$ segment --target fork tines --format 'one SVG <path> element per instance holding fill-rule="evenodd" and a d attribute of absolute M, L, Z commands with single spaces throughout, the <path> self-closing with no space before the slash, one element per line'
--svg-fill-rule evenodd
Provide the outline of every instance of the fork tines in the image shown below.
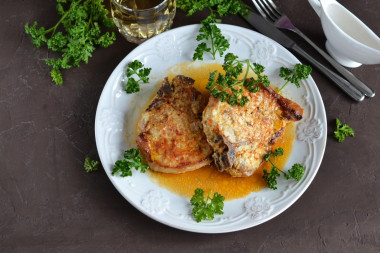
<path fill-rule="evenodd" d="M 276 22 L 282 15 L 282 14 L 279 8 L 274 4 L 272 0 L 252 0 L 254 5 L 263 17 L 272 22 Z"/>

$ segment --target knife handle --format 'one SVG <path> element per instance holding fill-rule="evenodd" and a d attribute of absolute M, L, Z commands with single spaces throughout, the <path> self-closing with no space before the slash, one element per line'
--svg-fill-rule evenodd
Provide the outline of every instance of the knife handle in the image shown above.
<path fill-rule="evenodd" d="M 375 96 L 375 92 L 356 77 L 349 71 L 341 65 L 321 49 L 316 45 L 305 35 L 298 29 L 295 29 L 295 32 L 305 40 L 324 57 L 335 69 L 353 85 L 360 91 L 365 95 L 369 97 L 373 97 Z"/>
<path fill-rule="evenodd" d="M 321 72 L 324 74 L 354 100 L 359 102 L 363 101 L 365 96 L 356 88 L 349 82 L 343 78 L 333 72 L 320 63 L 308 54 L 296 44 L 294 44 L 291 48 L 297 53 L 300 55 Z"/>

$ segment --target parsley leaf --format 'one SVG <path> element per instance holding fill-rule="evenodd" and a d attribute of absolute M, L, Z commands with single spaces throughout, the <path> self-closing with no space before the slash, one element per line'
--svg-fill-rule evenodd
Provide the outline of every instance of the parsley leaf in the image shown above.
<path fill-rule="evenodd" d="M 25 32 L 31 36 L 32 44 L 39 48 L 45 44 L 49 50 L 59 53 L 61 56 L 56 59 L 47 59 L 45 64 L 52 66 L 51 75 L 52 79 L 57 85 L 61 85 L 63 81 L 61 70 L 79 66 L 81 62 L 89 63 L 88 61 L 97 46 L 104 47 L 108 47 L 115 41 L 116 37 L 114 32 L 110 33 L 108 32 L 101 34 L 101 25 L 106 28 L 113 28 L 114 24 L 111 18 L 108 18 L 108 11 L 102 3 L 104 0 L 57 0 L 57 4 L 56 8 L 60 18 L 55 25 L 48 29 L 44 27 L 37 27 L 38 23 L 34 21 L 33 25 L 25 24 Z"/>
<path fill-rule="evenodd" d="M 249 11 L 246 5 L 242 1 L 238 0 L 220 0 L 214 1 L 194 0 L 177 0 L 176 3 L 178 8 L 185 12 L 189 15 L 193 15 L 196 11 L 201 11 L 206 8 L 208 8 L 219 14 L 222 18 L 224 16 L 237 14 L 239 13 L 244 14 Z"/>
<path fill-rule="evenodd" d="M 86 172 L 91 173 L 89 172 L 97 171 L 98 169 L 99 161 L 93 160 L 92 160 L 88 157 L 86 157 L 84 163 L 84 167 L 86 171 Z"/>
<path fill-rule="evenodd" d="M 124 153 L 124 158 L 125 159 L 116 161 L 112 172 L 112 175 L 119 174 L 119 172 L 121 177 L 132 176 L 132 168 L 134 168 L 137 170 L 141 169 L 140 170 L 141 173 L 145 173 L 146 171 L 149 167 L 148 165 L 142 163 L 142 158 L 140 154 L 140 150 L 132 148 L 133 149 L 126 150 Z"/>
<path fill-rule="evenodd" d="M 243 94 L 244 90 L 244 87 L 248 89 L 248 91 L 253 92 L 258 92 L 260 83 L 261 84 L 267 87 L 270 83 L 267 76 L 262 74 L 266 68 L 256 63 L 250 64 L 249 60 L 242 61 L 238 60 L 238 56 L 231 53 L 225 55 L 224 63 L 222 66 L 225 73 L 224 75 L 215 71 L 210 73 L 209 79 L 207 84 L 206 89 L 210 91 L 211 95 L 216 98 L 219 98 L 222 102 L 226 101 L 228 104 L 233 105 L 243 106 L 250 100 Z M 251 78 L 247 78 L 250 69 L 257 75 L 257 79 Z M 244 65 L 246 65 L 244 76 L 245 77 L 241 80 L 238 79 L 243 70 Z"/>
<path fill-rule="evenodd" d="M 300 163 L 295 163 L 289 171 L 288 169 L 288 174 L 286 173 L 284 173 L 285 178 L 288 179 L 292 178 L 296 180 L 296 181 L 300 181 L 303 175 L 305 170 L 303 165 L 299 164 Z"/>
<path fill-rule="evenodd" d="M 194 219 L 195 217 L 196 222 L 199 222 L 203 220 L 213 220 L 214 218 L 214 214 L 223 214 L 224 203 L 225 197 L 216 192 L 214 193 L 212 199 L 210 196 L 211 190 L 208 194 L 206 198 L 205 198 L 203 189 L 197 188 L 194 193 L 194 194 L 190 200 L 190 203 L 193 207 L 192 212 Z"/>
<path fill-rule="evenodd" d="M 126 74 L 128 78 L 128 80 L 125 85 L 125 89 L 126 93 L 130 94 L 131 93 L 135 93 L 140 91 L 140 87 L 139 83 L 143 82 L 144 83 L 148 83 L 149 81 L 149 77 L 148 77 L 151 71 L 151 68 L 142 68 L 145 66 L 140 61 L 136 60 L 134 61 L 129 63 L 127 67 Z M 139 79 L 137 80 L 131 76 L 136 75 Z"/>
<path fill-rule="evenodd" d="M 263 179 L 266 181 L 269 188 L 275 190 L 277 189 L 277 177 L 281 176 L 280 175 L 277 168 L 273 167 L 272 168 L 268 174 L 268 171 L 265 169 L 264 168 L 263 175 Z"/>
<path fill-rule="evenodd" d="M 342 124 L 338 118 L 336 118 L 336 130 L 334 131 L 334 135 L 335 137 L 340 143 L 344 141 L 346 136 L 350 136 L 354 137 L 354 131 L 351 127 L 346 124 Z"/>
<path fill-rule="evenodd" d="M 285 67 L 281 67 L 279 76 L 285 79 L 286 83 L 278 90 L 280 91 L 290 82 L 296 85 L 297 88 L 301 87 L 300 86 L 299 81 L 303 79 L 306 79 L 310 75 L 312 70 L 311 66 L 301 64 L 297 63 L 294 67 L 292 71 L 291 69 Z"/>
<path fill-rule="evenodd" d="M 266 181 L 269 188 L 275 190 L 277 189 L 277 178 L 280 177 L 280 172 L 284 175 L 286 179 L 290 179 L 292 178 L 296 180 L 296 181 L 300 181 L 303 175 L 305 170 L 303 165 L 297 163 L 292 166 L 292 167 L 287 173 L 279 169 L 276 165 L 276 164 L 275 160 L 277 156 L 281 156 L 284 154 L 284 150 L 281 148 L 274 149 L 276 150 L 270 152 L 264 156 L 264 158 L 266 162 L 270 162 L 272 166 L 272 167 L 269 173 L 265 168 L 263 171 L 263 179 Z"/>
<path fill-rule="evenodd" d="M 63 83 L 63 79 L 62 74 L 59 68 L 58 67 L 54 67 L 51 71 L 51 75 L 52 79 L 56 84 L 61 85 Z"/>
<path fill-rule="evenodd" d="M 274 190 L 277 189 L 277 177 L 281 176 L 280 175 L 279 171 L 282 171 L 278 169 L 275 164 L 276 163 L 275 160 L 277 156 L 281 156 L 284 154 L 284 150 L 281 148 L 276 148 L 274 152 L 272 151 L 265 155 L 264 158 L 266 162 L 270 162 L 272 166 L 271 170 L 269 173 L 265 168 L 263 171 L 263 178 L 267 183 L 269 188 Z M 273 158 L 272 160 L 270 159 Z"/>
<path fill-rule="evenodd" d="M 203 53 L 207 52 L 211 53 L 214 60 L 216 57 L 216 53 L 219 53 L 219 56 L 222 57 L 224 53 L 229 47 L 230 45 L 227 39 L 222 35 L 221 30 L 214 24 L 221 21 L 216 19 L 214 14 L 212 12 L 207 18 L 201 21 L 202 26 L 199 31 L 199 34 L 196 39 L 198 41 L 206 40 L 207 41 L 211 41 L 211 47 L 208 47 L 205 41 L 198 45 L 193 56 L 193 60 L 203 60 Z"/>
<path fill-rule="evenodd" d="M 217 19 L 217 14 L 221 17 L 229 15 L 234 15 L 239 13 L 244 16 L 248 15 L 249 11 L 248 7 L 240 0 L 221 0 L 215 1 L 193 0 L 177 0 L 177 7 L 188 13 L 188 15 L 192 15 L 196 12 L 208 8 L 211 14 L 205 19 L 201 21 L 202 26 L 199 31 L 200 34 L 196 37 L 197 41 L 210 41 L 212 47 L 208 47 L 207 43 L 203 42 L 198 45 L 193 56 L 193 60 L 203 60 L 203 55 L 207 52 L 211 53 L 214 59 L 216 58 L 216 54 L 219 53 L 220 57 L 222 57 L 225 51 L 228 49 L 230 45 L 227 39 L 222 35 L 221 30 L 214 24 L 221 23 L 221 19 Z"/>

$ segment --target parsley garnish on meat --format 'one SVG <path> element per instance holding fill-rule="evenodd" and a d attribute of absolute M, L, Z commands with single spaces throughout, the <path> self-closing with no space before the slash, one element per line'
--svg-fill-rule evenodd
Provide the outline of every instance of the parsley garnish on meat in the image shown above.
<path fill-rule="evenodd" d="M 280 175 L 280 172 L 283 173 L 286 179 L 290 179 L 292 178 L 296 180 L 297 181 L 301 180 L 302 177 L 304 173 L 304 166 L 301 166 L 303 165 L 297 163 L 293 165 L 291 169 L 287 173 L 279 169 L 276 165 L 276 158 L 277 156 L 281 156 L 284 154 L 284 150 L 282 148 L 278 148 L 273 151 L 265 155 L 264 159 L 272 165 L 270 172 L 268 172 L 265 168 L 263 171 L 263 179 L 266 181 L 269 188 L 274 190 L 277 189 L 277 179 Z"/>
<path fill-rule="evenodd" d="M 342 124 L 338 118 L 336 118 L 336 129 L 334 132 L 334 136 L 339 142 L 343 142 L 347 136 L 354 136 L 354 131 L 351 127 L 346 124 Z"/>
<path fill-rule="evenodd" d="M 149 167 L 148 165 L 142 163 L 142 158 L 140 154 L 140 150 L 132 148 L 133 149 L 126 150 L 124 153 L 124 158 L 125 159 L 116 161 L 111 175 L 120 174 L 121 177 L 132 176 L 132 168 L 134 168 L 137 170 L 141 169 L 140 170 L 141 173 L 145 173 L 146 171 Z"/>
<path fill-rule="evenodd" d="M 211 53 L 214 60 L 216 57 L 216 53 L 219 53 L 220 57 L 222 57 L 224 53 L 229 47 L 230 45 L 226 38 L 222 35 L 221 30 L 214 24 L 221 23 L 221 19 L 216 18 L 217 13 L 221 17 L 237 14 L 239 13 L 247 17 L 249 11 L 246 5 L 242 1 L 238 0 L 223 0 L 215 1 L 193 0 L 177 0 L 177 7 L 182 10 L 188 13 L 188 15 L 192 15 L 196 12 L 208 8 L 211 14 L 205 19 L 201 21 L 202 26 L 199 31 L 200 34 L 196 37 L 197 41 L 210 41 L 211 47 L 208 46 L 206 42 L 203 42 L 198 45 L 193 56 L 193 60 L 203 60 L 203 56 L 205 52 Z"/>
<path fill-rule="evenodd" d="M 56 8 L 58 13 L 61 17 L 59 21 L 52 27 L 48 29 L 44 27 L 37 27 L 39 23 L 35 22 L 30 26 L 27 22 L 25 25 L 25 32 L 30 35 L 32 42 L 36 47 L 40 47 L 46 44 L 48 49 L 56 52 L 61 53 L 61 57 L 56 59 L 46 59 L 46 64 L 52 67 L 51 74 L 52 79 L 57 85 L 61 85 L 63 81 L 61 70 L 79 66 L 81 62 L 87 63 L 93 52 L 96 46 L 107 47 L 111 45 L 116 38 L 115 34 L 107 32 L 102 34 L 101 25 L 107 28 L 113 28 L 114 26 L 112 19 L 107 17 L 108 11 L 102 4 L 103 0 L 57 0 L 57 4 Z"/>
<path fill-rule="evenodd" d="M 140 83 L 148 83 L 149 81 L 149 75 L 151 71 L 151 68 L 142 68 L 145 66 L 140 61 L 136 60 L 134 61 L 129 63 L 127 67 L 126 74 L 126 75 L 128 79 L 125 85 L 125 89 L 126 93 L 130 94 L 131 93 L 135 93 L 140 91 Z M 139 79 L 137 80 L 131 76 L 136 75 Z"/>
<path fill-rule="evenodd" d="M 95 160 L 90 159 L 90 157 L 86 157 L 84 163 L 84 167 L 86 171 L 86 172 L 91 173 L 89 172 L 97 171 L 98 169 L 99 162 Z"/>
<path fill-rule="evenodd" d="M 281 67 L 279 76 L 285 79 L 286 83 L 278 90 L 280 91 L 290 82 L 296 85 L 297 88 L 301 87 L 300 86 L 299 81 L 303 79 L 306 79 L 310 75 L 312 70 L 311 66 L 306 65 L 297 63 L 294 67 L 292 71 L 291 69 L 285 67 Z"/>
<path fill-rule="evenodd" d="M 205 198 L 203 189 L 197 188 L 194 193 L 190 201 L 190 203 L 193 207 L 192 212 L 194 219 L 195 217 L 196 222 L 199 222 L 203 220 L 213 220 L 214 218 L 214 214 L 223 214 L 224 203 L 225 197 L 216 192 L 213 195 L 213 197 L 210 197 L 211 190 L 208 194 L 206 198 Z"/>
<path fill-rule="evenodd" d="M 233 105 L 243 106 L 249 101 L 248 97 L 243 95 L 244 90 L 243 87 L 245 87 L 251 92 L 258 92 L 260 83 L 261 83 L 265 86 L 269 86 L 270 83 L 267 76 L 261 74 L 264 72 L 265 68 L 259 64 L 255 63 L 251 64 L 249 60 L 240 61 L 237 56 L 231 53 L 227 53 L 225 57 L 223 66 L 223 70 L 226 71 L 224 75 L 215 71 L 210 74 L 208 82 L 206 89 L 208 89 L 213 97 L 218 98 L 222 101 L 226 101 L 228 104 Z M 257 75 L 257 79 L 251 78 L 247 78 L 250 69 Z M 239 80 L 239 75 L 243 73 L 243 68 L 245 64 L 246 67 L 243 79 Z"/>

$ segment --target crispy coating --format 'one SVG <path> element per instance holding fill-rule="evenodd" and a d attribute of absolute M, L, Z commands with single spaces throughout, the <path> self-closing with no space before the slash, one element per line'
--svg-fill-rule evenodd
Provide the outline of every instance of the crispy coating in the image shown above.
<path fill-rule="evenodd" d="M 281 135 L 287 123 L 302 119 L 303 110 L 299 105 L 292 101 L 283 97 L 270 88 L 261 85 L 259 91 L 255 93 L 244 91 L 244 95 L 249 97 L 249 102 L 243 107 L 230 105 L 211 96 L 208 104 L 203 113 L 203 127 L 208 141 L 214 150 L 213 157 L 217 166 L 220 171 L 225 171 L 235 177 L 243 177 L 252 175 L 255 170 L 261 165 L 264 156 L 271 148 L 271 147 Z"/>
<path fill-rule="evenodd" d="M 208 143 L 205 135 L 203 131 L 203 126 L 201 122 L 202 114 L 207 102 L 197 90 L 193 87 L 194 79 L 179 75 L 173 78 L 171 85 L 166 77 L 159 90 L 146 110 L 142 115 L 138 125 L 138 130 L 137 145 L 151 168 L 156 171 L 168 173 L 181 173 L 198 169 L 212 162 L 212 149 Z"/>

